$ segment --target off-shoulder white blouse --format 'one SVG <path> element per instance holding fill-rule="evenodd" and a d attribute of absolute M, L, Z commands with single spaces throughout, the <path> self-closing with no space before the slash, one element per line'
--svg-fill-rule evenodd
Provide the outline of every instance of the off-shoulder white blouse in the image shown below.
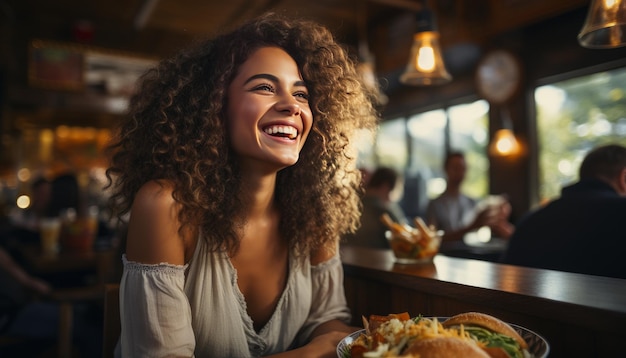
<path fill-rule="evenodd" d="M 334 319 L 338 319 L 348 323 L 350 319 L 343 288 L 343 268 L 338 254 L 326 262 L 313 266 L 308 259 L 297 260 L 290 254 L 288 280 L 284 291 L 271 318 L 259 332 L 254 331 L 252 320 L 247 313 L 245 299 L 237 284 L 237 273 L 226 253 L 211 253 L 200 238 L 191 262 L 185 266 L 165 264 L 148 265 L 130 261 L 123 257 L 124 270 L 120 284 L 121 337 L 116 348 L 116 357 L 256 357 L 282 352 L 305 344 L 313 330 L 321 323 Z"/>

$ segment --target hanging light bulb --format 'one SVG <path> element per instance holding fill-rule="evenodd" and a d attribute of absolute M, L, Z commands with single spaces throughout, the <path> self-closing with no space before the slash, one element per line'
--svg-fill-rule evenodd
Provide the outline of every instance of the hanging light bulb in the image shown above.
<path fill-rule="evenodd" d="M 626 0 L 592 0 L 589 9 L 585 22 L 578 36 L 578 40 L 581 46 L 589 48 L 614 48 L 621 47 L 626 45 Z"/>
<path fill-rule="evenodd" d="M 512 121 L 508 109 L 504 109 L 501 113 L 502 128 L 496 131 L 492 141 L 489 146 L 489 153 L 493 156 L 501 157 L 514 156 L 521 153 L 521 146 L 514 133 L 512 127 L 513 129 Z"/>
<path fill-rule="evenodd" d="M 439 34 L 433 14 L 430 9 L 423 9 L 417 13 L 417 30 L 414 36 L 409 60 L 404 73 L 400 76 L 400 81 L 407 85 L 433 85 L 442 84 L 450 82 L 452 78 L 445 67 L 439 42 Z"/>
<path fill-rule="evenodd" d="M 506 156 L 517 155 L 520 151 L 520 145 L 515 136 L 513 132 L 509 129 L 500 129 L 495 133 L 494 138 L 490 146 L 489 150 L 491 155 L 498 156 Z"/>

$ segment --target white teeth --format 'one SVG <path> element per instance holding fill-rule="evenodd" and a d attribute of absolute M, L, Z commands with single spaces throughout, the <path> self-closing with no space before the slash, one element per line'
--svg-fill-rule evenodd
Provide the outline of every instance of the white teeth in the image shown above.
<path fill-rule="evenodd" d="M 272 126 L 264 128 L 264 132 L 271 135 L 282 135 L 291 139 L 294 139 L 297 135 L 297 131 L 294 127 L 288 126 L 274 125 L 276 126 Z"/>

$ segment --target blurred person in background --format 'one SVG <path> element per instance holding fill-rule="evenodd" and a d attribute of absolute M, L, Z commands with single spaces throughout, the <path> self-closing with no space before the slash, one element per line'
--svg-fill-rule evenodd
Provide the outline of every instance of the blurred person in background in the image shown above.
<path fill-rule="evenodd" d="M 13 257 L 0 242 L 0 334 L 6 337 L 15 339 L 13 344 L 0 344 L 0 357 L 18 357 L 35 356 L 48 349 L 54 344 L 57 334 L 58 324 L 52 323 L 46 318 L 51 314 L 57 316 L 58 306 L 51 306 L 42 312 L 39 300 L 46 297 L 51 291 L 51 285 L 43 280 L 28 273 Z M 38 320 L 24 322 L 26 315 L 33 310 L 38 311 Z M 35 329 L 26 332 L 22 330 L 27 325 L 36 325 Z M 48 331 L 50 335 L 40 335 L 42 327 Z"/>
<path fill-rule="evenodd" d="M 17 343 L 0 346 L 0 357 L 48 357 L 56 348 L 59 333 L 60 309 L 57 302 L 49 299 L 49 295 L 53 292 L 53 285 L 45 279 L 32 275 L 12 257 L 10 253 L 0 246 L 0 334 L 9 338 L 9 343 L 12 339 Z M 81 357 L 95 357 L 100 356 L 102 349 L 102 311 L 86 304 L 75 304 L 72 319 L 73 344 L 77 349 Z"/>
<path fill-rule="evenodd" d="M 501 261 L 508 264 L 612 277 L 626 278 L 626 261 L 624 257 L 626 250 L 626 147 L 612 144 L 595 148 L 586 155 L 579 169 L 579 181 L 563 188 L 560 197 L 521 218 L 517 224 L 506 251 Z"/>
<path fill-rule="evenodd" d="M 39 245 L 39 226 L 40 220 L 46 217 L 51 194 L 51 182 L 44 177 L 36 177 L 30 184 L 30 198 L 31 202 L 28 208 L 15 210 L 7 217 L 3 219 L 3 224 L 0 233 L 0 331 L 8 329 L 18 315 L 21 309 L 27 305 L 35 298 L 47 295 L 51 289 L 50 283 L 39 277 L 31 275 L 25 267 L 18 249 L 21 245 Z"/>
<path fill-rule="evenodd" d="M 73 221 L 77 219 L 83 219 L 92 216 L 96 216 L 97 224 L 97 231 L 95 239 L 101 246 L 108 247 L 112 244 L 102 241 L 108 241 L 112 240 L 115 233 L 114 229 L 99 215 L 99 207 L 89 200 L 87 188 L 81 187 L 77 174 L 70 172 L 59 175 L 52 179 L 51 194 L 49 204 L 47 211 L 47 215 L 51 217 L 59 217 L 63 220 L 68 220 Z"/>
<path fill-rule="evenodd" d="M 58 302 L 49 299 L 55 288 L 83 284 L 83 273 L 36 276 L 29 272 L 28 267 L 20 258 L 16 245 L 28 245 L 33 244 L 25 234 L 26 230 L 13 230 L 3 233 L 0 243 L 0 310 L 2 314 L 0 318 L 2 334 L 15 339 L 17 344 L 0 347 L 0 356 L 37 356 L 48 354 L 56 349 L 60 317 Z M 35 218 L 35 212 L 40 218 L 55 216 L 64 208 L 78 208 L 78 182 L 70 175 L 63 175 L 43 184 L 41 180 L 35 180 L 34 185 L 39 186 L 38 197 L 33 200 L 34 206 L 31 218 Z M 102 311 L 98 306 L 87 303 L 75 304 L 73 315 L 73 343 L 83 357 L 88 357 L 101 355 Z M 39 241 L 39 230 L 35 227 L 29 233 Z M 51 185 L 43 191 L 41 185 Z"/>
<path fill-rule="evenodd" d="M 39 225 L 41 220 L 47 216 L 47 212 L 51 196 L 52 187 L 51 182 L 44 177 L 37 177 L 31 182 L 30 205 L 25 209 L 21 209 L 16 206 L 11 210 L 7 216 L 2 218 L 2 225 L 0 231 L 1 239 L 8 253 L 15 255 L 14 248 L 16 245 L 29 244 L 38 244 L 40 240 L 39 235 Z"/>
<path fill-rule="evenodd" d="M 68 210 L 72 216 L 83 215 L 86 210 L 81 192 L 81 190 L 77 176 L 73 173 L 64 173 L 52 178 L 51 194 L 49 204 L 47 210 L 47 216 L 54 217 L 60 217 L 67 214 Z"/>
<path fill-rule="evenodd" d="M 400 207 L 402 208 L 407 218 L 414 218 L 419 216 L 423 219 L 425 218 L 426 208 L 429 201 L 427 193 L 427 183 L 421 171 L 417 170 L 407 170 L 404 174 L 404 186 L 402 191 L 403 195 L 399 202 Z"/>
<path fill-rule="evenodd" d="M 391 248 L 386 237 L 385 233 L 388 229 L 381 220 L 382 214 L 388 214 L 393 221 L 403 224 L 407 224 L 407 219 L 402 209 L 398 204 L 397 201 L 401 195 L 398 191 L 402 187 L 400 178 L 398 174 L 394 169 L 386 167 L 379 167 L 370 175 L 365 185 L 365 191 L 361 201 L 363 206 L 360 221 L 360 227 L 355 233 L 345 236 L 344 244 L 356 246 L 361 246 L 377 248 Z"/>
<path fill-rule="evenodd" d="M 460 191 L 467 172 L 467 165 L 464 153 L 457 151 L 451 151 L 446 155 L 443 165 L 446 178 L 446 190 L 438 197 L 428 202 L 426 213 L 426 221 L 428 225 L 434 225 L 437 230 L 443 230 L 441 253 L 445 252 L 448 243 L 462 243 L 465 236 L 469 233 L 474 232 L 483 227 L 490 227 L 492 236 L 504 239 L 508 238 L 512 232 L 513 226 L 507 221 L 511 211 L 510 204 L 503 198 L 496 206 L 479 207 L 479 200 L 469 197 Z"/>

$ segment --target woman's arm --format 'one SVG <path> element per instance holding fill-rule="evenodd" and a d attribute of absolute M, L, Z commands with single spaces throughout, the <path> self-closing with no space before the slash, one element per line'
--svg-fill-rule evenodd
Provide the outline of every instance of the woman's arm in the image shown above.
<path fill-rule="evenodd" d="M 348 335 L 362 328 L 356 327 L 351 327 L 344 323 L 338 320 L 331 320 L 320 325 L 315 329 L 310 342 L 301 348 L 270 356 L 274 358 L 337 358 L 336 349 L 340 341 Z"/>
<path fill-rule="evenodd" d="M 123 357 L 148 356 L 192 356 L 195 348 L 195 339 L 191 325 L 192 315 L 188 301 L 184 291 L 184 279 L 186 243 L 190 241 L 180 229 L 178 217 L 178 205 L 172 197 L 172 188 L 167 183 L 149 182 L 140 189 L 135 198 L 129 222 L 124 271 L 120 285 L 120 307 L 122 324 L 121 345 Z"/>

